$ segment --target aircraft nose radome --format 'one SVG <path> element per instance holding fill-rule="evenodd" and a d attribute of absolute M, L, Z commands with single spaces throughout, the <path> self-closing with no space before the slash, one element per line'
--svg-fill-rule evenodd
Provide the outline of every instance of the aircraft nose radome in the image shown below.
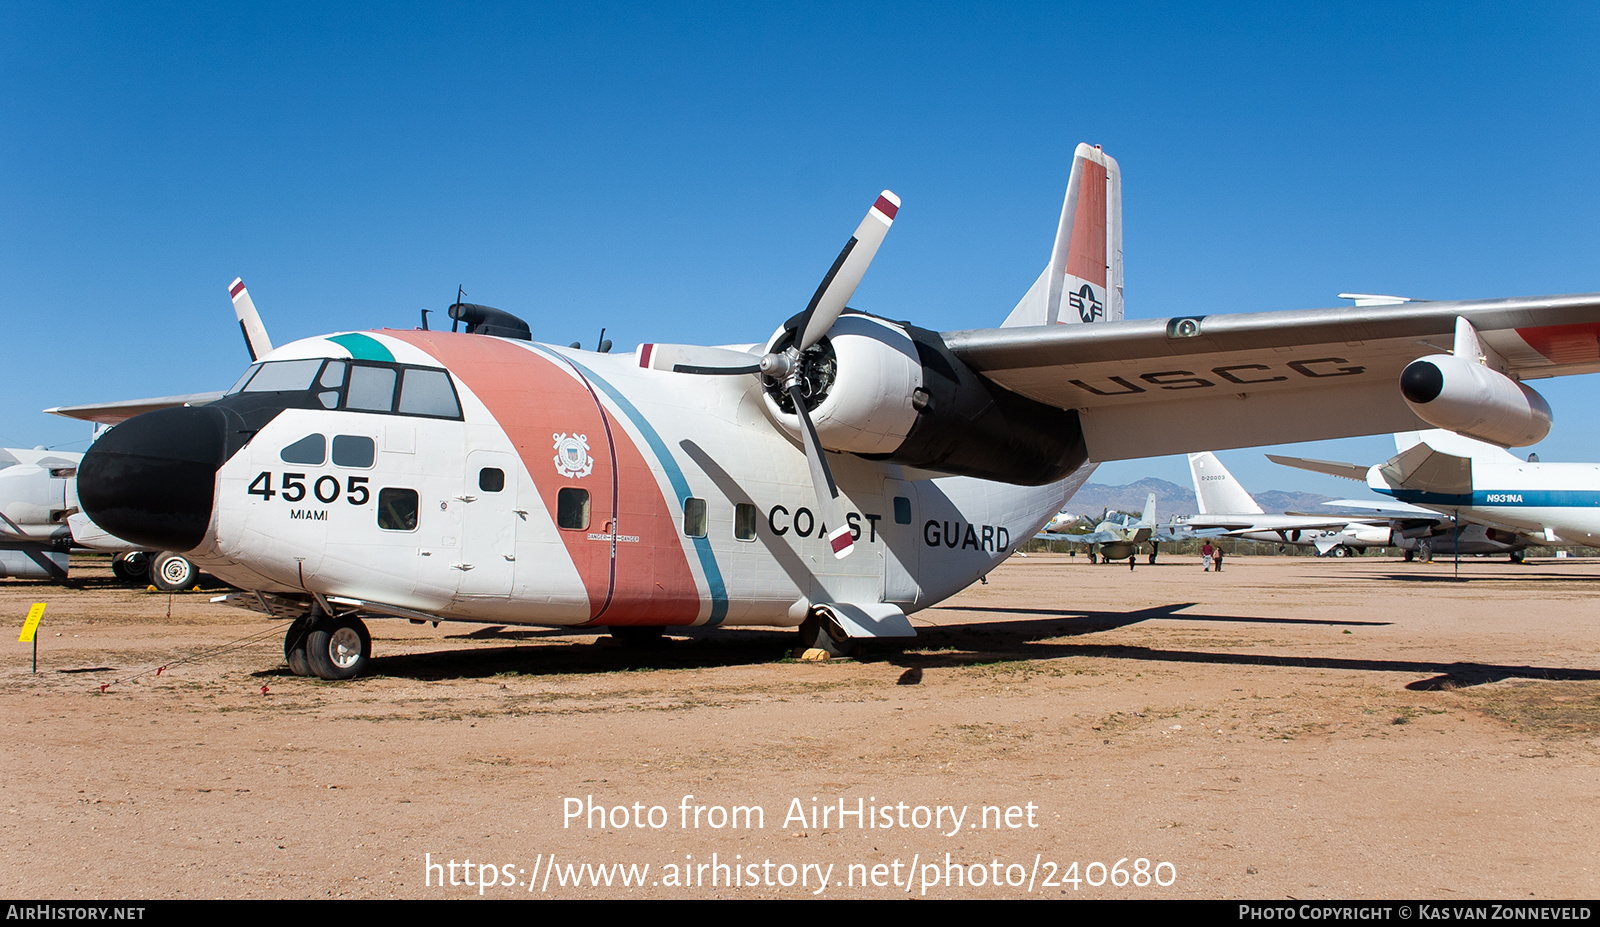
<path fill-rule="evenodd" d="M 225 462 L 225 415 L 218 409 L 182 407 L 149 412 L 120 423 L 102 436 L 85 454 L 78 471 L 78 497 L 85 513 L 105 530 L 132 543 L 158 550 L 185 552 L 201 544 L 210 524 L 218 468 Z"/>

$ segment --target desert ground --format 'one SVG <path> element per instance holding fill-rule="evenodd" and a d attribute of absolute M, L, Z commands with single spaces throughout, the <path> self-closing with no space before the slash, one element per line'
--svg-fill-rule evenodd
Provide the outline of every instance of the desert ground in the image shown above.
<path fill-rule="evenodd" d="M 1600 896 L 1600 619 L 1600 562 L 1573 560 L 1404 563 L 1396 559 L 1230 558 L 1222 574 L 1203 574 L 1196 559 L 1163 557 L 1157 566 L 1091 566 L 1083 557 L 1014 557 L 982 585 L 913 617 L 921 636 L 906 648 L 813 664 L 792 659 L 793 632 L 719 629 L 636 650 L 599 633 L 375 620 L 371 675 L 341 684 L 291 676 L 281 658 L 282 623 L 209 602 L 211 591 L 166 595 L 118 587 L 101 565 L 75 566 L 78 588 L 0 580 L 0 607 L 11 629 L 3 651 L 0 848 L 5 895 L 38 898 L 765 898 L 769 897 L 1056 898 L 1564 898 Z M 17 634 L 30 602 L 49 602 L 39 634 L 37 675 Z"/>

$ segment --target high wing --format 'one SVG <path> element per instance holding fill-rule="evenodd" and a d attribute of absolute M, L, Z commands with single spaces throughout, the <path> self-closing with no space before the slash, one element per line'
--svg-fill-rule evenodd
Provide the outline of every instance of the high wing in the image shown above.
<path fill-rule="evenodd" d="M 994 384 L 1046 405 L 1078 412 L 1090 460 L 1102 461 L 1353 436 L 1423 428 L 1398 386 L 1402 371 L 1419 358 L 1449 354 L 1457 342 L 1458 318 L 1474 328 L 1486 363 L 1510 381 L 1600 371 L 1600 294 L 1575 295 L 1211 315 L 1079 325 L 1029 326 L 947 332 L 941 338 L 954 355 Z"/>
<path fill-rule="evenodd" d="M 46 413 L 108 425 L 112 425 L 148 411 L 188 406 L 201 406 L 221 398 L 225 393 L 217 391 L 162 397 L 57 407 L 45 409 Z"/>

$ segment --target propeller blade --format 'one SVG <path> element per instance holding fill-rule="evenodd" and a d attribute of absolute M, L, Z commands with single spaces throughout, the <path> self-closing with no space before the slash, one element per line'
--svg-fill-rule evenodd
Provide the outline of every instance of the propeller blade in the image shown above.
<path fill-rule="evenodd" d="M 853 552 L 853 538 L 837 488 L 827 464 L 799 386 L 791 386 L 788 391 L 802 424 L 802 435 L 822 520 L 830 527 L 828 541 L 836 559 L 842 559 Z"/>
<path fill-rule="evenodd" d="M 236 278 L 230 285 L 229 290 L 235 310 L 252 362 L 256 361 L 273 350 L 273 346 L 251 298 L 242 282 L 242 278 Z"/>
<path fill-rule="evenodd" d="M 846 307 L 882 242 L 900 207 L 900 199 L 890 191 L 884 190 L 880 195 L 841 252 L 794 326 L 800 333 L 796 346 L 801 352 L 815 344 L 825 335 Z"/>

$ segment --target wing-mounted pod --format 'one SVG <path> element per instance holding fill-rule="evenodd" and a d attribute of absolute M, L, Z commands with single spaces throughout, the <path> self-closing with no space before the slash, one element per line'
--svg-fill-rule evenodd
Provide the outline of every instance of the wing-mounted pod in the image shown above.
<path fill-rule="evenodd" d="M 1543 397 L 1534 390 L 1494 369 L 1497 356 L 1481 344 L 1472 325 L 1465 318 L 1457 318 L 1454 354 L 1433 355 L 1415 360 L 1401 372 L 1400 390 L 1414 414 L 1431 425 L 1505 447 L 1527 446 L 1544 439 L 1551 426 L 1551 410 Z"/>

